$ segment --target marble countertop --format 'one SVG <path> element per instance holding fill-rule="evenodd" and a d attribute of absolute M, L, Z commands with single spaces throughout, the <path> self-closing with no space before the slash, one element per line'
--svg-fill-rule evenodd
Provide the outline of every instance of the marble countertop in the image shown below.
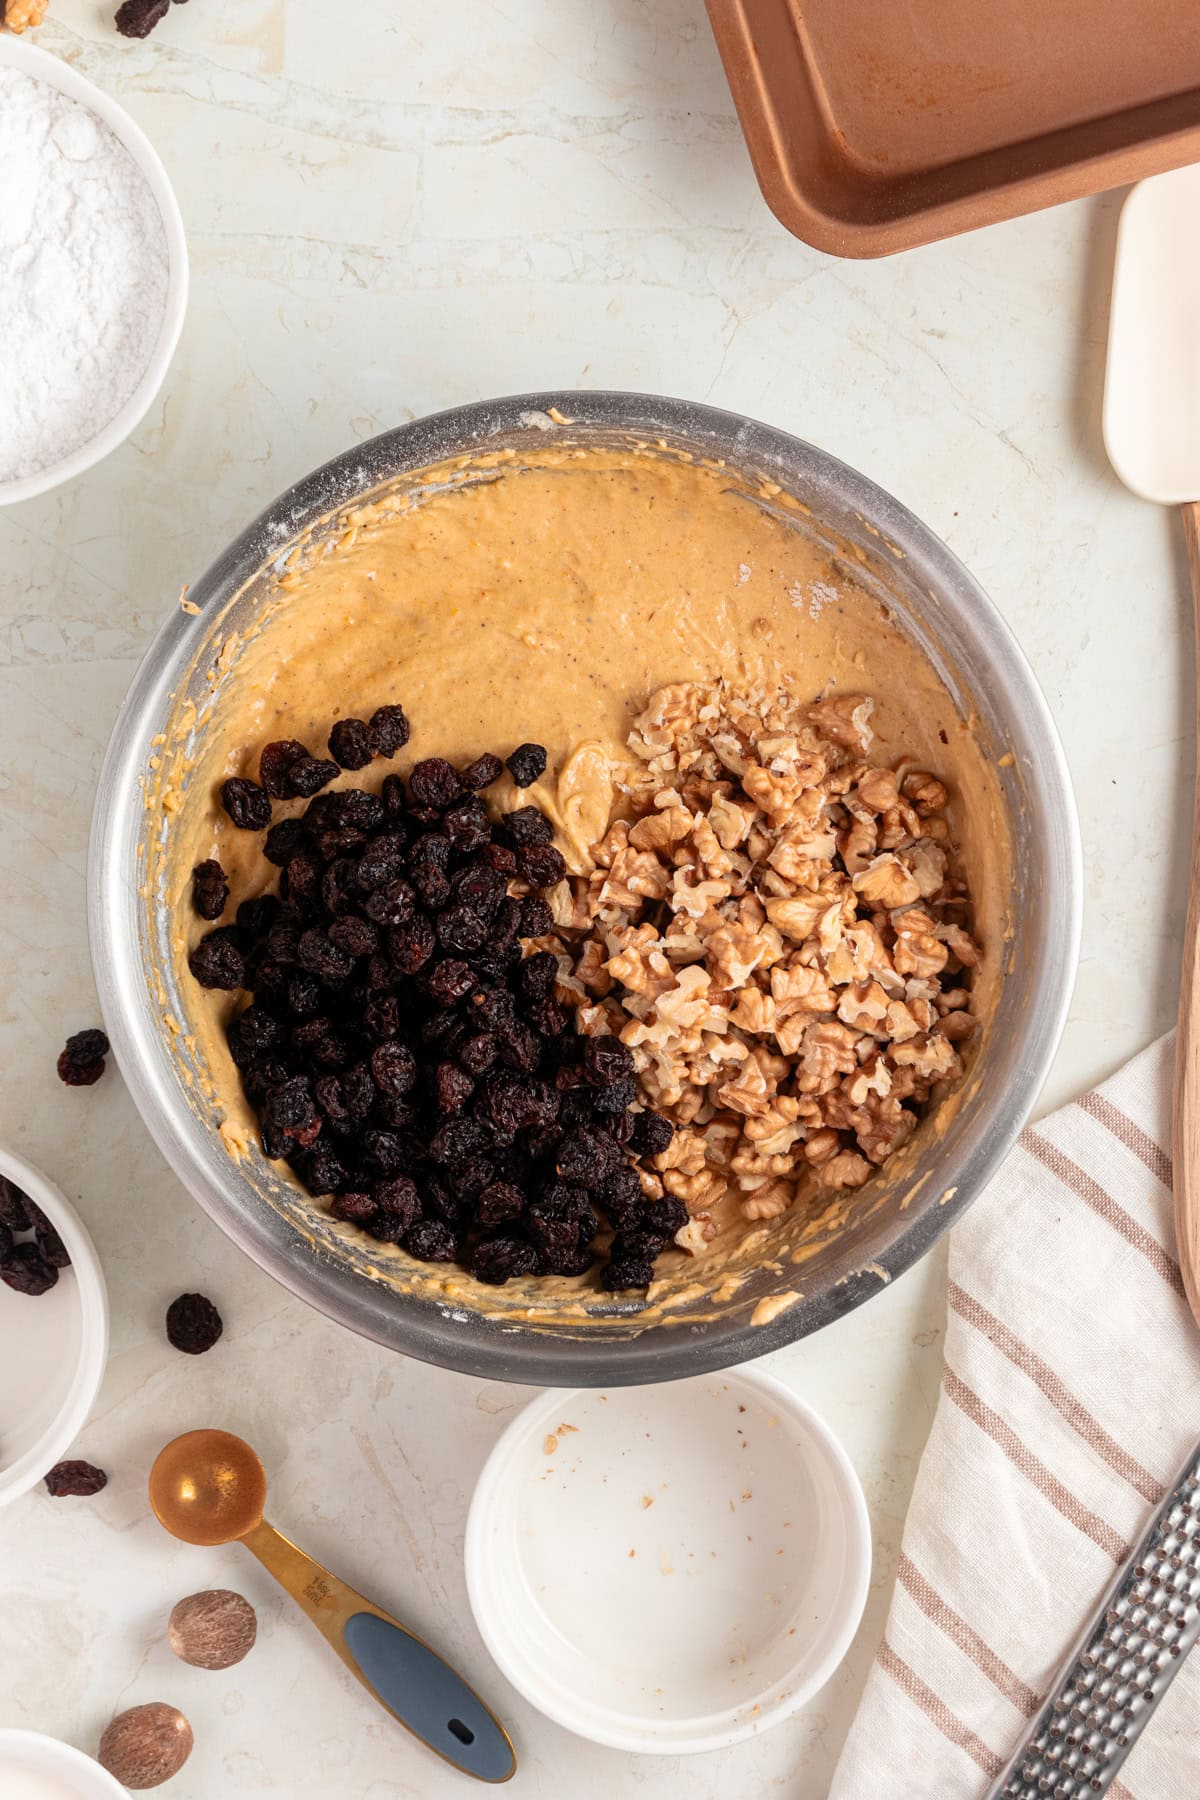
<path fill-rule="evenodd" d="M 66 1092 L 52 1074 L 64 1033 L 96 1021 L 84 926 L 84 866 L 93 784 L 117 705 L 153 629 L 217 549 L 283 486 L 349 443 L 414 416 L 486 395 L 548 387 L 607 386 L 682 394 L 770 420 L 860 467 L 931 523 L 979 577 L 1019 636 L 1058 716 L 1081 801 L 1087 904 L 1082 963 L 1069 1027 L 1043 1105 L 1104 1074 L 1170 1023 L 1184 895 L 1192 731 L 1186 592 L 1173 520 L 1124 493 L 1106 465 L 1097 425 L 1117 196 L 1102 197 L 876 264 L 837 263 L 793 240 L 772 220 L 756 188 L 699 0 L 443 0 L 435 7 L 272 0 L 179 6 L 144 45 L 114 36 L 109 2 L 56 0 L 39 40 L 121 98 L 155 141 L 178 189 L 192 249 L 193 301 L 162 398 L 130 444 L 63 492 L 0 513 L 0 922 L 7 970 L 0 996 L 0 1131 L 76 1198 L 106 1266 L 113 1308 L 112 1363 L 80 1449 L 111 1472 L 96 1501 L 55 1503 L 39 1491 L 1 1514 L 0 1725 L 30 1725 L 92 1749 L 114 1708 L 162 1697 L 189 1713 L 198 1747 L 169 1792 L 180 1800 L 258 1793 L 370 1800 L 434 1800 L 465 1792 L 462 1780 L 395 1731 L 246 1556 L 175 1546 L 146 1514 L 144 1473 L 161 1442 L 196 1423 L 224 1422 L 262 1449 L 278 1523 L 454 1657 L 512 1722 L 530 1800 L 601 1796 L 821 1800 L 882 1627 L 904 1512 L 940 1378 L 944 1258 L 937 1253 L 860 1312 L 771 1360 L 835 1425 L 861 1473 L 871 1506 L 876 1558 L 868 1614 L 842 1671 L 797 1718 L 754 1742 L 688 1763 L 607 1752 L 566 1734 L 527 1708 L 489 1666 L 467 1608 L 460 1554 L 475 1473 L 523 1394 L 395 1358 L 320 1319 L 251 1266 L 189 1200 L 154 1149 L 113 1072 L 94 1090 Z M 182 1593 L 227 1582 L 260 1608 L 261 1647 L 227 1676 L 183 1668 L 164 1646 L 165 1615 Z M 219 1350 L 194 1362 L 165 1347 L 163 1306 L 185 1286 L 213 1294 L 228 1320 Z"/>

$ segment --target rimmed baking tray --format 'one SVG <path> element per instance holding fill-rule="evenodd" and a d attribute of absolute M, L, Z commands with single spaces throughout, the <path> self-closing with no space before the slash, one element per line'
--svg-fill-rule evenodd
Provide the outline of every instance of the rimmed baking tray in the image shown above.
<path fill-rule="evenodd" d="M 788 229 L 820 250 L 846 257 L 880 256 L 1118 185 L 1200 158 L 1200 14 L 1191 0 L 877 0 L 707 0 L 709 15 L 758 179 L 768 204 Z"/>

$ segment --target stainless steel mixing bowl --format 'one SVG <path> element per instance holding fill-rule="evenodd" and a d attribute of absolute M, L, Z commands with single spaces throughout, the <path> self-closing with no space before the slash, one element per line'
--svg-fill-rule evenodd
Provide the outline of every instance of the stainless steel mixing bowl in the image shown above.
<path fill-rule="evenodd" d="M 189 591 L 198 613 L 174 612 L 152 643 L 120 711 L 100 780 L 90 853 L 89 910 L 94 968 L 108 1030 L 136 1105 L 175 1171 L 221 1227 L 281 1283 L 342 1323 L 399 1351 L 477 1375 L 536 1383 L 613 1384 L 669 1379 L 732 1364 L 814 1331 L 858 1305 L 924 1253 L 974 1199 L 1011 1146 L 1036 1097 L 1061 1034 L 1075 969 L 1082 904 L 1078 833 L 1069 777 L 1049 711 L 1013 638 L 979 586 L 943 544 L 894 499 L 817 448 L 758 423 L 693 404 L 650 396 L 570 393 L 522 396 L 474 405 L 413 423 L 356 447 L 298 483 L 243 533 Z M 796 1270 L 761 1267 L 725 1307 L 642 1328 L 627 1298 L 595 1297 L 605 1310 L 579 1321 L 533 1326 L 436 1292 L 397 1293 L 380 1274 L 379 1245 L 339 1226 L 260 1157 L 231 1159 L 165 1012 L 186 1018 L 189 998 L 176 990 L 165 909 L 144 893 L 143 841 L 154 744 L 190 685 L 199 697 L 216 648 L 252 616 L 283 553 L 301 532 L 370 492 L 454 455 L 544 444 L 548 434 L 569 443 L 655 443 L 726 461 L 733 471 L 775 481 L 810 510 L 788 519 L 793 528 L 849 546 L 863 558 L 860 578 L 881 594 L 904 629 L 920 643 L 1001 769 L 1014 839 L 1012 964 L 964 1100 L 938 1134 L 919 1134 L 908 1176 L 877 1205 L 856 1207 Z M 797 1285 L 804 1296 L 772 1317 L 766 1300 Z"/>

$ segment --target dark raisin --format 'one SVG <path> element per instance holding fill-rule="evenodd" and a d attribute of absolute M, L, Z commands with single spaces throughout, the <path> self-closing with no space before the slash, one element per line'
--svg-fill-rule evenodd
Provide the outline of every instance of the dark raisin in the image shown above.
<path fill-rule="evenodd" d="M 526 1001 L 536 1001 L 552 995 L 558 976 L 558 959 L 549 951 L 540 951 L 524 959 L 516 971 L 516 982 Z"/>
<path fill-rule="evenodd" d="M 567 871 L 565 860 L 557 848 L 550 843 L 521 849 L 518 855 L 518 873 L 532 888 L 549 889 L 564 879 Z"/>
<path fill-rule="evenodd" d="M 475 1082 L 457 1063 L 443 1062 L 437 1065 L 434 1076 L 434 1086 L 436 1105 L 440 1113 L 450 1115 L 460 1113 L 473 1094 Z"/>
<path fill-rule="evenodd" d="M 503 765 L 500 758 L 490 753 L 484 753 L 459 772 L 462 786 L 476 793 L 493 784 L 503 772 Z"/>
<path fill-rule="evenodd" d="M 238 932 L 228 927 L 219 927 L 205 935 L 189 954 L 189 968 L 194 978 L 204 987 L 228 991 L 239 989 L 244 985 L 245 959 Z"/>
<path fill-rule="evenodd" d="M 235 777 L 225 780 L 220 789 L 221 803 L 234 825 L 241 829 L 263 831 L 271 824 L 271 801 L 266 791 L 254 782 Z"/>
<path fill-rule="evenodd" d="M 461 1165 L 487 1149 L 488 1136 L 482 1125 L 475 1119 L 456 1118 L 447 1120 L 439 1126 L 429 1143 L 429 1154 L 434 1161 L 449 1167 Z"/>
<path fill-rule="evenodd" d="M 6 1224 L 12 1231 L 22 1232 L 31 1228 L 31 1218 L 28 1210 L 30 1203 L 23 1191 L 7 1178 L 0 1174 L 0 1221 Z"/>
<path fill-rule="evenodd" d="M 462 1067 L 473 1077 L 480 1077 L 492 1066 L 496 1059 L 498 1047 L 496 1037 L 491 1032 L 481 1032 L 468 1037 L 460 1047 L 457 1054 Z"/>
<path fill-rule="evenodd" d="M 553 929 L 553 916 L 550 908 L 545 900 L 539 896 L 531 894 L 521 900 L 518 931 L 521 938 L 525 939 L 545 936 Z"/>
<path fill-rule="evenodd" d="M 407 802 L 406 790 L 402 778 L 395 774 L 388 774 L 382 783 L 381 797 L 388 814 L 394 817 L 401 817 L 405 811 Z"/>
<path fill-rule="evenodd" d="M 360 789 L 350 789 L 324 797 L 330 802 L 332 820 L 342 829 L 368 834 L 378 829 L 385 817 L 385 805 L 380 796 Z"/>
<path fill-rule="evenodd" d="M 429 758 L 415 764 L 409 773 L 409 793 L 418 806 L 443 810 L 451 806 L 462 796 L 463 788 L 459 776 L 450 763 L 443 758 Z"/>
<path fill-rule="evenodd" d="M 265 837 L 262 848 L 264 856 L 274 865 L 284 867 L 304 847 L 307 837 L 305 826 L 300 819 L 286 818 L 272 824 Z"/>
<path fill-rule="evenodd" d="M 410 1159 L 404 1140 L 396 1131 L 373 1129 L 364 1133 L 362 1140 L 362 1154 L 364 1166 L 371 1170 L 377 1178 L 388 1178 L 403 1173 Z"/>
<path fill-rule="evenodd" d="M 388 704 L 380 707 L 373 712 L 368 727 L 371 745 L 374 753 L 387 758 L 394 757 L 409 741 L 410 725 L 403 709 L 399 704 Z"/>
<path fill-rule="evenodd" d="M 281 892 L 289 902 L 315 902 L 320 892 L 323 870 L 318 858 L 309 852 L 301 851 L 288 862 L 281 880 Z"/>
<path fill-rule="evenodd" d="M 646 1197 L 635 1169 L 623 1164 L 605 1182 L 598 1195 L 600 1202 L 616 1227 L 622 1231 L 632 1228 L 641 1217 L 646 1205 Z"/>
<path fill-rule="evenodd" d="M 599 1189 L 615 1170 L 619 1162 L 619 1151 L 611 1138 L 591 1128 L 581 1126 L 570 1132 L 559 1147 L 556 1163 L 557 1172 L 562 1179 L 576 1183 L 593 1191 Z"/>
<path fill-rule="evenodd" d="M 371 892 L 404 874 L 406 838 L 401 831 L 392 831 L 378 835 L 357 863 L 355 874 L 357 885 L 365 892 Z"/>
<path fill-rule="evenodd" d="M 373 954 L 379 947 L 379 933 L 373 923 L 353 914 L 345 914 L 333 920 L 328 929 L 330 941 L 352 958 L 356 959 Z"/>
<path fill-rule="evenodd" d="M 549 844 L 553 837 L 553 827 L 549 819 L 536 807 L 524 806 L 507 813 L 502 821 L 503 828 L 512 845 L 518 850 Z"/>
<path fill-rule="evenodd" d="M 376 1045 L 370 1056 L 371 1073 L 378 1088 L 383 1093 L 399 1097 L 409 1092 L 415 1083 L 417 1076 L 416 1058 L 410 1047 L 398 1039 Z"/>
<path fill-rule="evenodd" d="M 237 907 L 235 916 L 237 927 L 253 939 L 264 937 L 278 919 L 282 910 L 281 901 L 273 894 L 266 893 L 243 900 Z"/>
<path fill-rule="evenodd" d="M 293 790 L 290 783 L 290 771 L 296 762 L 311 757 L 307 746 L 296 740 L 276 740 L 266 745 L 260 754 L 259 771 L 259 781 L 269 796 L 282 800 L 293 796 Z"/>
<path fill-rule="evenodd" d="M 323 1004 L 324 990 L 321 984 L 313 974 L 303 971 L 295 971 L 289 976 L 285 990 L 288 1009 L 292 1016 L 299 1020 L 311 1019 L 318 1015 Z"/>
<path fill-rule="evenodd" d="M 11 1254 L 14 1246 L 14 1239 L 12 1229 L 4 1220 L 0 1218 L 0 1263 L 6 1261 Z"/>
<path fill-rule="evenodd" d="M 279 918 L 269 929 L 265 948 L 272 961 L 284 966 L 294 964 L 297 960 L 301 926 L 290 913 Z"/>
<path fill-rule="evenodd" d="M 219 919 L 227 904 L 229 895 L 229 883 L 220 862 L 210 858 L 198 863 L 193 871 L 191 899 L 194 911 L 202 918 L 211 922 Z"/>
<path fill-rule="evenodd" d="M 393 993 L 377 994 L 367 1002 L 362 1015 L 363 1027 L 367 1035 L 376 1042 L 394 1038 L 400 1029 L 401 1012 L 399 1000 Z"/>
<path fill-rule="evenodd" d="M 560 1037 L 569 1031 L 574 1039 L 573 1014 L 570 1008 L 552 996 L 530 1004 L 527 1010 L 529 1023 L 536 1032 L 544 1038 L 553 1040 Z"/>
<path fill-rule="evenodd" d="M 602 1115 L 621 1115 L 635 1102 L 637 1095 L 637 1081 L 631 1076 L 623 1080 L 611 1083 L 606 1087 L 592 1089 L 592 1101 L 595 1111 Z"/>
<path fill-rule="evenodd" d="M 452 884 L 456 903 L 486 919 L 494 916 L 506 894 L 506 877 L 481 859 L 473 858 L 454 878 Z"/>
<path fill-rule="evenodd" d="M 506 766 L 516 786 L 522 790 L 533 785 L 545 771 L 547 766 L 547 752 L 543 746 L 532 743 L 526 743 L 519 746 L 506 760 Z"/>
<path fill-rule="evenodd" d="M 423 968 L 435 950 L 436 936 L 432 922 L 423 915 L 417 915 L 408 925 L 389 931 L 387 942 L 389 960 L 397 972 L 403 975 L 413 975 Z"/>
<path fill-rule="evenodd" d="M 363 1062 L 346 1069 L 341 1077 L 343 1099 L 347 1115 L 351 1122 L 363 1123 L 369 1115 L 375 1100 L 376 1089 L 372 1072 L 368 1064 Z"/>
<path fill-rule="evenodd" d="M 381 1242 L 400 1243 L 408 1227 L 402 1215 L 377 1210 L 365 1223 L 364 1228 L 370 1236 Z"/>
<path fill-rule="evenodd" d="M 604 1087 L 632 1076 L 634 1072 L 633 1058 L 627 1047 L 616 1036 L 600 1035 L 586 1038 L 583 1045 L 583 1065 L 588 1081 L 596 1087 Z"/>
<path fill-rule="evenodd" d="M 185 1293 L 172 1302 L 166 1312 L 166 1334 L 171 1345 L 179 1351 L 194 1355 L 203 1353 L 212 1348 L 222 1335 L 223 1323 L 219 1312 L 207 1297 L 197 1293 Z"/>
<path fill-rule="evenodd" d="M 306 756 L 293 763 L 289 772 L 289 783 L 291 794 L 298 798 L 311 798 L 338 776 L 340 772 L 337 764 L 330 760 Z"/>
<path fill-rule="evenodd" d="M 474 797 L 448 809 L 443 818 L 443 828 L 454 850 L 460 854 L 468 854 L 489 843 L 491 827 L 484 805 Z"/>
<path fill-rule="evenodd" d="M 591 1267 L 595 1259 L 595 1252 L 589 1242 L 581 1242 L 574 1245 L 570 1244 L 539 1252 L 537 1273 L 570 1277 L 582 1275 Z"/>
<path fill-rule="evenodd" d="M 422 984 L 432 1000 L 440 1007 L 451 1007 L 469 994 L 476 983 L 474 972 L 465 961 L 455 958 L 445 958 L 434 965 L 425 975 Z"/>
<path fill-rule="evenodd" d="M 46 1488 L 52 1497 L 90 1497 L 100 1492 L 107 1485 L 107 1475 L 103 1470 L 83 1460 L 65 1460 L 55 1465 L 44 1477 Z"/>
<path fill-rule="evenodd" d="M 601 1271 L 600 1280 L 603 1289 L 612 1292 L 647 1288 L 653 1279 L 653 1260 L 642 1257 L 626 1256 L 610 1260 Z"/>
<path fill-rule="evenodd" d="M 647 1202 L 642 1215 L 645 1229 L 666 1239 L 673 1239 L 678 1231 L 687 1225 L 689 1216 L 687 1208 L 682 1199 L 665 1193 L 661 1198 Z"/>
<path fill-rule="evenodd" d="M 416 910 L 416 900 L 412 886 L 405 879 L 399 878 L 391 881 L 368 896 L 365 902 L 364 909 L 370 919 L 381 925 L 394 927 L 407 925 L 413 918 Z"/>
<path fill-rule="evenodd" d="M 351 1184 L 346 1168 L 330 1143 L 318 1141 L 311 1152 L 307 1153 L 301 1166 L 303 1177 L 310 1191 L 318 1196 L 345 1191 Z"/>
<path fill-rule="evenodd" d="M 0 1280 L 16 1292 L 32 1297 L 40 1296 L 56 1284 L 59 1270 L 48 1262 L 37 1245 L 31 1241 L 14 1246 L 6 1260 L 0 1264 Z"/>
<path fill-rule="evenodd" d="M 70 1086 L 91 1086 L 104 1073 L 105 1065 L 104 1059 L 110 1048 L 108 1038 L 102 1030 L 90 1028 L 69 1037 L 57 1060 L 56 1069 L 61 1082 Z"/>
<path fill-rule="evenodd" d="M 448 1180 L 457 1200 L 469 1207 L 476 1205 L 481 1194 L 494 1180 L 496 1172 L 494 1162 L 482 1155 L 468 1159 L 456 1165 L 448 1171 Z"/>
<path fill-rule="evenodd" d="M 631 1134 L 634 1114 L 629 1108 L 604 1115 L 600 1121 L 605 1129 L 621 1147 L 627 1146 Z"/>
<path fill-rule="evenodd" d="M 298 948 L 298 954 L 301 965 L 328 985 L 336 985 L 346 980 L 353 967 L 353 960 L 323 932 L 311 927 L 301 935 Z"/>
<path fill-rule="evenodd" d="M 661 1154 L 670 1146 L 675 1132 L 673 1123 L 658 1113 L 648 1109 L 644 1109 L 634 1114 L 629 1146 L 632 1153 L 640 1157 L 650 1157 Z"/>
<path fill-rule="evenodd" d="M 436 1219 L 418 1221 L 405 1236 L 404 1243 L 411 1255 L 422 1261 L 453 1261 L 457 1253 L 457 1243 L 454 1233 L 447 1225 Z"/>
<path fill-rule="evenodd" d="M 322 905 L 328 914 L 338 916 L 353 910 L 358 903 L 357 878 L 357 863 L 349 857 L 337 857 L 328 865 L 323 874 L 320 888 Z"/>
<path fill-rule="evenodd" d="M 537 1261 L 536 1252 L 528 1242 L 513 1237 L 499 1236 L 481 1241 L 471 1253 L 468 1266 L 477 1279 L 492 1285 L 500 1285 L 512 1278 L 532 1273 Z"/>
<path fill-rule="evenodd" d="M 477 1206 L 477 1219 L 482 1226 L 495 1226 L 506 1223 L 520 1216 L 525 1211 L 526 1201 L 523 1192 L 509 1181 L 494 1181 L 484 1187 L 478 1197 Z"/>
<path fill-rule="evenodd" d="M 437 915 L 436 928 L 439 942 L 444 949 L 462 955 L 470 955 L 481 948 L 488 939 L 488 922 L 478 913 L 461 904 L 457 904 L 447 908 Z"/>
<path fill-rule="evenodd" d="M 350 1191 L 334 1195 L 330 1200 L 329 1211 L 333 1217 L 347 1222 L 362 1223 L 370 1219 L 376 1211 L 375 1202 L 371 1193 L 357 1191 Z"/>
<path fill-rule="evenodd" d="M 400 1175 L 376 1183 L 371 1192 L 371 1198 L 376 1208 L 394 1215 L 402 1221 L 402 1230 L 408 1229 L 420 1215 L 421 1208 L 419 1192 L 414 1181 L 408 1176 Z"/>
<path fill-rule="evenodd" d="M 357 771 L 365 767 L 372 759 L 373 751 L 369 730 L 366 722 L 359 718 L 349 717 L 335 723 L 329 735 L 328 746 L 331 756 L 343 770 Z"/>
<path fill-rule="evenodd" d="M 542 1047 L 538 1034 L 527 1025 L 517 1021 L 499 1043 L 500 1059 L 510 1068 L 528 1074 L 536 1073 L 541 1061 Z"/>
<path fill-rule="evenodd" d="M 515 852 L 507 845 L 493 841 L 479 852 L 479 858 L 491 867 L 507 877 L 515 875 L 517 866 Z"/>
<path fill-rule="evenodd" d="M 529 1206 L 527 1228 L 530 1238 L 539 1249 L 546 1250 L 567 1247 L 578 1243 L 585 1220 L 592 1226 L 587 1236 L 594 1235 L 595 1224 L 583 1190 L 568 1183 L 555 1183 Z"/>
<path fill-rule="evenodd" d="M 115 25 L 119 34 L 129 39 L 143 39 L 149 36 L 158 23 L 165 17 L 169 9 L 170 0 L 123 0 L 115 15 Z"/>

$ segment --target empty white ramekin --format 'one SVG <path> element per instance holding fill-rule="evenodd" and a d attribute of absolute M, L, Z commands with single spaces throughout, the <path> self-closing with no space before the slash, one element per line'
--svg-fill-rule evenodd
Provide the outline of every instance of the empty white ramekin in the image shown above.
<path fill-rule="evenodd" d="M 94 1246 L 77 1213 L 54 1183 L 17 1154 L 0 1146 L 0 1173 L 24 1192 L 44 1212 L 61 1237 L 72 1262 L 50 1291 L 35 1297 L 18 1294 L 0 1281 L 0 1506 L 28 1491 L 69 1451 L 89 1415 L 105 1369 L 108 1343 L 107 1291 Z"/>
<path fill-rule="evenodd" d="M 0 506 L 34 498 L 83 473 L 118 447 L 140 423 L 163 384 L 180 336 L 187 305 L 189 270 L 186 237 L 178 203 L 163 164 L 148 137 L 118 102 L 58 57 L 8 33 L 0 33 L 0 66 L 8 66 L 51 86 L 90 110 L 115 134 L 144 176 L 162 217 L 168 257 L 167 296 L 158 335 L 144 374 L 124 404 L 95 436 L 62 460 L 35 474 L 0 483 Z"/>
<path fill-rule="evenodd" d="M 471 1605 L 488 1650 L 515 1687 L 548 1717 L 584 1737 L 625 1751 L 675 1754 L 719 1749 L 776 1725 L 812 1697 L 842 1661 L 863 1613 L 871 1561 L 870 1526 L 860 1484 L 847 1455 L 816 1413 L 779 1381 L 747 1366 L 720 1374 L 655 1386 L 549 1391 L 523 1410 L 502 1435 L 483 1470 L 471 1506 L 466 1539 L 466 1571 Z"/>

